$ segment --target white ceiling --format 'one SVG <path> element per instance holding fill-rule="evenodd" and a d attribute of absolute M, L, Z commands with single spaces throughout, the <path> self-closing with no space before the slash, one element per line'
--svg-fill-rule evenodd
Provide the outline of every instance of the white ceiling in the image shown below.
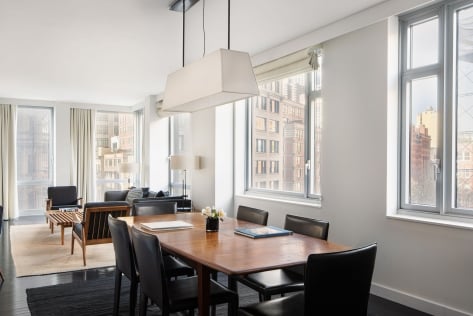
<path fill-rule="evenodd" d="M 146 96 L 163 92 L 167 74 L 182 66 L 182 14 L 168 10 L 169 0 L 0 0 L 0 98 L 13 98 L 123 105 L 133 105 L 143 100 Z M 233 0 L 231 4 L 231 48 L 256 54 L 380 3 L 385 0 Z M 227 0 L 205 0 L 205 35 L 206 53 L 227 45 Z M 186 13 L 186 64 L 203 55 L 203 0 Z"/>

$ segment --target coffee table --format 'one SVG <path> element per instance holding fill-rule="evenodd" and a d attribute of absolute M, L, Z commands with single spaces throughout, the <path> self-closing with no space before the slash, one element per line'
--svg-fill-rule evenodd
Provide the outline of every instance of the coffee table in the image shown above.
<path fill-rule="evenodd" d="M 81 210 L 71 211 L 62 211 L 50 210 L 46 212 L 46 216 L 49 221 L 51 232 L 52 235 L 54 232 L 54 225 L 61 227 L 61 245 L 64 245 L 64 227 L 72 227 L 73 221 L 77 218 L 82 219 L 83 212 Z"/>

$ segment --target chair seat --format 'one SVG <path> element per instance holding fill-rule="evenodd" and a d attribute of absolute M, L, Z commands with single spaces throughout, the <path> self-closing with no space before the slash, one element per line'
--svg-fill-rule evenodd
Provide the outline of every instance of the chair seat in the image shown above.
<path fill-rule="evenodd" d="M 182 262 L 177 258 L 173 256 L 169 255 L 164 255 L 163 257 L 165 269 L 166 271 L 166 275 L 171 278 L 179 276 L 190 276 L 194 275 L 194 269 L 191 267 Z"/>
<path fill-rule="evenodd" d="M 58 210 L 64 208 L 75 208 L 82 209 L 82 205 L 78 204 L 72 204 L 68 205 L 56 205 L 51 206 L 51 210 Z"/>
<path fill-rule="evenodd" d="M 253 289 L 257 289 L 264 292 L 265 295 L 282 294 L 280 293 L 299 291 L 304 289 L 304 279 L 303 275 L 298 274 L 292 271 L 284 269 L 273 270 L 249 274 L 243 277 L 237 279 L 237 280 Z"/>
<path fill-rule="evenodd" d="M 280 316 L 295 315 L 300 316 L 304 315 L 304 293 L 299 293 L 292 295 L 267 301 L 259 303 L 249 305 L 244 307 L 240 307 L 239 311 L 239 315 L 243 315 L 250 316 L 248 315 L 259 316 Z M 316 311 L 312 311 L 315 316 Z"/>
<path fill-rule="evenodd" d="M 168 292 L 170 311 L 172 312 L 187 309 L 192 309 L 198 306 L 198 277 L 190 277 L 188 278 L 183 278 L 173 281 L 168 282 Z M 236 302 L 238 301 L 238 295 L 219 283 L 211 279 L 210 294 L 210 305 L 226 303 L 232 300 Z M 176 310 L 172 308 L 176 306 Z"/>

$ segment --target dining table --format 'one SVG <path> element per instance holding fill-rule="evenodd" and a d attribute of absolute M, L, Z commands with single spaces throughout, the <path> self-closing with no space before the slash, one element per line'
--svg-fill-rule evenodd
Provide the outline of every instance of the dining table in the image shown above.
<path fill-rule="evenodd" d="M 215 271 L 223 272 L 228 275 L 241 275 L 303 264 L 307 263 L 307 258 L 311 254 L 335 252 L 349 249 L 349 247 L 339 244 L 296 233 L 290 235 L 264 238 L 252 238 L 235 233 L 235 228 L 251 228 L 262 227 L 260 225 L 228 217 L 220 222 L 219 230 L 215 232 L 206 232 L 206 217 L 198 212 L 140 216 L 119 217 L 120 219 L 126 221 L 129 227 L 133 226 L 148 233 L 156 235 L 160 242 L 162 249 L 183 259 L 196 270 L 198 279 L 198 307 L 199 315 L 204 316 L 209 315 L 210 300 L 209 295 L 211 273 Z M 161 229 L 151 230 L 141 225 L 145 223 L 152 223 L 162 221 L 182 221 L 192 226 L 181 229 Z"/>

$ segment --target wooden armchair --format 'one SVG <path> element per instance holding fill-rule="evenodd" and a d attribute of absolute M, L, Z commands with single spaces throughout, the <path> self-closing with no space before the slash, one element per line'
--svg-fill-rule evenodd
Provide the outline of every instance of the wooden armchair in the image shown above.
<path fill-rule="evenodd" d="M 82 219 L 77 218 L 77 219 L 73 221 L 72 228 L 71 253 L 72 255 L 74 252 L 74 244 L 76 239 L 82 250 L 84 267 L 86 264 L 86 246 L 91 245 L 107 243 L 111 243 L 112 240 L 107 218 L 110 213 L 114 217 L 130 216 L 131 208 L 127 202 L 123 201 L 117 201 L 115 202 L 98 202 L 86 203 L 84 206 L 84 210 Z"/>
<path fill-rule="evenodd" d="M 48 187 L 47 193 L 48 197 L 46 201 L 46 210 L 58 210 L 61 208 L 75 208 L 82 209 L 82 198 L 77 196 L 78 195 L 76 186 L 57 186 L 53 187 Z"/>

